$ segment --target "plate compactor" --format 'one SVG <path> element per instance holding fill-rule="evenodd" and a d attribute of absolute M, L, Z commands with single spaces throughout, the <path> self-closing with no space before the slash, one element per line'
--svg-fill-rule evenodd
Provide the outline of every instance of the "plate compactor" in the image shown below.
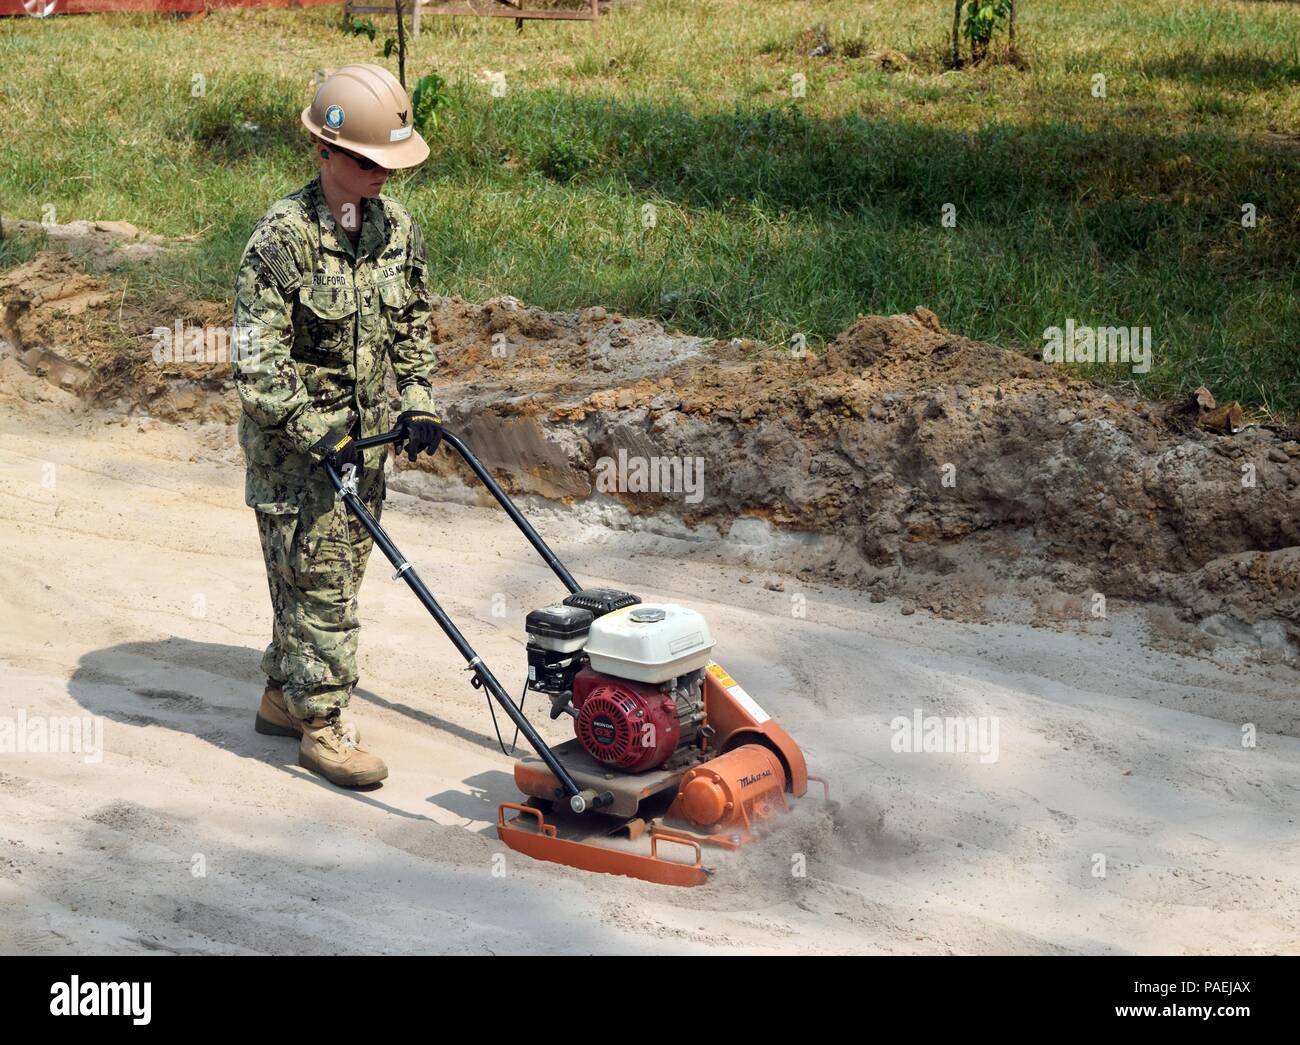
<path fill-rule="evenodd" d="M 526 617 L 528 673 L 526 688 L 550 700 L 550 718 L 572 717 L 575 737 L 554 747 L 548 745 L 484 663 L 358 497 L 354 468 L 324 462 L 333 485 L 381 550 L 467 662 L 471 683 L 497 701 L 534 750 L 514 764 L 515 783 L 526 799 L 499 805 L 497 834 L 510 848 L 537 859 L 669 885 L 701 885 L 711 872 L 701 863 L 704 844 L 732 850 L 760 838 L 765 822 L 790 810 L 792 799 L 804 797 L 811 779 L 802 753 L 794 741 L 711 656 L 714 642 L 701 614 L 675 604 L 649 604 L 630 592 L 581 587 L 460 438 L 444 429 L 443 441 L 457 451 L 568 590 L 564 600 L 531 612 Z M 401 440 L 396 431 L 355 441 L 359 450 Z"/>

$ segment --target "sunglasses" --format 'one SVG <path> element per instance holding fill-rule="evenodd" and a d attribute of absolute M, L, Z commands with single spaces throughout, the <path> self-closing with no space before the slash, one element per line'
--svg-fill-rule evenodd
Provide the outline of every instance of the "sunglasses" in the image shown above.
<path fill-rule="evenodd" d="M 381 165 L 367 158 L 363 157 L 332 144 L 329 148 L 351 158 L 358 166 L 363 171 L 368 172 L 377 169 L 387 169 L 381 167 Z"/>

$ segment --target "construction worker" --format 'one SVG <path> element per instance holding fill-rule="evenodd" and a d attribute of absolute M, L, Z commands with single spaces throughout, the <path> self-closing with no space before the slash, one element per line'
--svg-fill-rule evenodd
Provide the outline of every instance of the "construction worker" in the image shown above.
<path fill-rule="evenodd" d="M 434 361 L 429 332 L 430 304 L 423 233 L 404 206 L 380 193 L 391 170 L 418 165 L 430 149 L 412 126 L 410 98 L 395 77 L 378 65 L 360 64 L 339 68 L 325 80 L 301 118 L 310 135 L 320 176 L 270 207 L 248 240 L 237 277 L 234 312 L 237 346 L 234 373 L 243 408 L 237 435 L 246 457 L 246 503 L 255 509 L 272 602 L 272 639 L 260 663 L 268 679 L 254 725 L 261 734 L 301 737 L 298 763 L 344 788 L 372 785 L 388 776 L 384 761 L 361 746 L 359 732 L 343 715 L 357 680 L 357 596 L 373 541 L 339 499 L 321 462 L 356 466 L 358 495 L 377 518 L 384 498 L 386 446 L 358 452 L 353 440 L 399 428 L 408 458 L 436 451 L 442 435 L 427 376 Z M 386 360 L 391 365 L 401 398 L 395 426 L 384 385 Z"/>

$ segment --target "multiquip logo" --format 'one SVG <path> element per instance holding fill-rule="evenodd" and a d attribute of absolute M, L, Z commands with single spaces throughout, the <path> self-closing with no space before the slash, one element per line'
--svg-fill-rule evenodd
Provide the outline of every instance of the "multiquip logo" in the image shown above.
<path fill-rule="evenodd" d="M 151 1018 L 151 983 L 120 982 L 114 983 L 92 982 L 82 983 L 77 975 L 73 975 L 68 982 L 58 981 L 51 986 L 50 1013 L 57 1016 L 130 1016 L 135 1026 L 149 1025 Z"/>

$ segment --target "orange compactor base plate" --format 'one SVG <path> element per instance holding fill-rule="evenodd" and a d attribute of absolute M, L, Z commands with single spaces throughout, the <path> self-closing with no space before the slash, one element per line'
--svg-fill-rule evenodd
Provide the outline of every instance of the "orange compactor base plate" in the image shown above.
<path fill-rule="evenodd" d="M 576 738 L 554 747 L 554 751 L 580 786 L 612 794 L 611 804 L 599 811 L 573 815 L 560 800 L 560 784 L 540 758 L 527 754 L 514 764 L 515 783 L 527 799 L 498 806 L 497 836 L 510 848 L 533 858 L 597 872 L 624 875 L 664 885 L 694 886 L 707 882 L 710 872 L 703 864 L 704 846 L 735 850 L 762 837 L 764 824 L 790 811 L 794 800 L 805 797 L 810 780 L 822 784 L 823 798 L 829 800 L 825 782 L 809 775 L 801 749 L 719 664 L 710 663 L 704 674 L 705 727 L 702 744 L 676 751 L 662 767 L 638 773 L 619 772 L 591 757 Z"/>

